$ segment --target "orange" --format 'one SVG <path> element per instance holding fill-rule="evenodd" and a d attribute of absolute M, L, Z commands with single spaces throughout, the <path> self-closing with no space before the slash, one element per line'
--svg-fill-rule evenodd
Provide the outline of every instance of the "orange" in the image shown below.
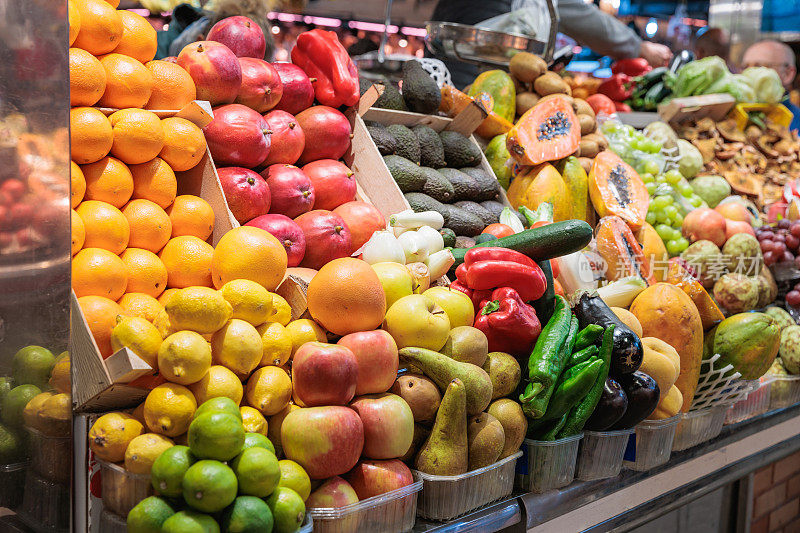
<path fill-rule="evenodd" d="M 130 227 L 128 221 L 119 209 L 105 202 L 92 200 L 88 200 L 81 203 L 76 209 L 84 224 L 86 232 L 84 247 L 89 248 L 102 248 L 116 254 L 121 253 L 128 245 L 130 233 Z"/>
<path fill-rule="evenodd" d="M 196 87 L 193 80 L 186 70 L 176 64 L 167 61 L 155 60 L 149 62 L 145 65 L 154 77 L 154 86 L 150 99 L 146 105 L 146 109 L 170 110 L 179 110 L 196 99 Z"/>
<path fill-rule="evenodd" d="M 140 248 L 156 253 L 170 240 L 172 226 L 169 217 L 163 209 L 153 202 L 143 199 L 136 199 L 131 201 L 123 207 L 122 211 L 129 223 L 130 231 L 129 247 Z"/>
<path fill-rule="evenodd" d="M 128 292 L 122 296 L 118 302 L 125 312 L 126 316 L 139 317 L 145 319 L 152 323 L 163 307 L 157 299 L 147 294 L 134 292 Z"/>
<path fill-rule="evenodd" d="M 110 53 L 99 58 L 106 72 L 107 77 L 106 90 L 97 104 L 102 107 L 121 108 L 143 108 L 150 97 L 154 82 L 151 73 L 138 61 L 125 55 L 114 53 Z"/>
<path fill-rule="evenodd" d="M 162 120 L 165 135 L 164 146 L 159 155 L 176 171 L 184 171 L 195 167 L 202 159 L 206 151 L 206 141 L 202 130 L 195 124 L 185 119 L 177 117 L 173 117 Z"/>
<path fill-rule="evenodd" d="M 177 179 L 171 167 L 162 159 L 157 157 L 147 162 L 129 167 L 133 176 L 134 186 L 133 199 L 147 199 L 165 209 L 172 204 L 176 197 L 177 189 Z"/>
<path fill-rule="evenodd" d="M 118 11 L 122 21 L 123 29 L 122 36 L 118 45 L 113 52 L 126 55 L 144 63 L 154 59 L 157 49 L 157 38 L 156 31 L 150 23 L 142 16 L 127 10 Z"/>
<path fill-rule="evenodd" d="M 107 117 L 99 110 L 87 107 L 79 107 L 70 110 L 70 135 L 71 157 L 77 164 L 86 164 L 95 162 L 106 156 L 110 151 L 113 141 L 113 137 L 111 124 Z"/>
<path fill-rule="evenodd" d="M 125 312 L 121 306 L 108 298 L 96 296 L 84 296 L 77 299 L 84 318 L 104 359 L 113 353 L 110 340 L 112 331 L 117 323 L 116 318 L 120 315 L 125 315 Z"/>
<path fill-rule="evenodd" d="M 125 293 L 128 279 L 125 263 L 116 255 L 106 250 L 98 248 L 84 248 L 76 254 L 72 261 L 72 287 L 77 297 L 93 295 L 106 297 L 116 301 Z"/>
<path fill-rule="evenodd" d="M 133 193 L 134 185 L 131 173 L 127 166 L 120 160 L 110 156 L 106 156 L 97 162 L 81 166 L 86 182 L 85 200 L 97 200 L 109 203 L 115 207 L 119 208 L 126 204 Z"/>
<path fill-rule="evenodd" d="M 106 81 L 106 74 L 99 60 L 87 51 L 79 48 L 69 48 L 70 106 L 92 106 L 98 101 L 105 91 Z"/>
<path fill-rule="evenodd" d="M 118 45 L 123 33 L 122 20 L 117 10 L 107 2 L 103 0 L 75 0 L 80 17 L 80 30 L 73 44 L 75 47 L 84 49 L 94 55 L 106 54 L 113 51 Z"/>
<path fill-rule="evenodd" d="M 77 6 L 77 1 L 68 0 L 68 12 L 69 34 L 69 41 L 70 47 L 74 43 L 80 30 L 81 24 L 80 13 Z"/>
<path fill-rule="evenodd" d="M 190 236 L 173 237 L 164 247 L 159 255 L 168 271 L 168 287 L 183 288 L 191 286 L 202 286 L 211 287 L 211 267 L 214 250 L 211 245 L 196 237 Z"/>
<path fill-rule="evenodd" d="M 158 298 L 158 302 L 163 306 L 165 305 L 168 298 L 174 293 L 180 290 L 181 289 L 175 288 L 167 288 Z"/>
<path fill-rule="evenodd" d="M 210 204 L 201 198 L 191 195 L 182 195 L 175 198 L 172 205 L 167 208 L 167 212 L 172 222 L 172 237 L 189 235 L 205 240 L 210 236 L 213 230 L 215 221 L 215 216 Z"/>
<path fill-rule="evenodd" d="M 116 9 L 119 6 L 120 0 L 105 0 L 106 2 Z"/>
<path fill-rule="evenodd" d="M 111 154 L 128 164 L 142 164 L 157 157 L 163 146 L 164 134 L 160 118 L 150 111 L 138 109 L 123 109 L 110 115 L 109 119 L 112 125 L 113 139 Z"/>
<path fill-rule="evenodd" d="M 127 269 L 128 277 L 127 291 L 147 294 L 153 297 L 157 297 L 165 290 L 168 277 L 166 268 L 160 258 L 152 252 L 139 248 L 127 248 L 120 256 Z"/>
<path fill-rule="evenodd" d="M 260 284 L 270 291 L 274 291 L 283 279 L 287 268 L 287 257 L 284 247 L 272 234 L 260 228 L 245 226 L 232 229 L 222 236 L 214 250 L 212 268 L 213 285 L 217 288 L 234 279 L 247 279 Z"/>
<path fill-rule="evenodd" d="M 80 167 L 73 161 L 71 161 L 71 207 L 74 208 L 78 206 L 84 197 L 86 189 L 86 183 L 84 175 Z"/>
<path fill-rule="evenodd" d="M 85 239 L 85 228 L 82 220 L 75 210 L 71 209 L 71 252 L 73 256 L 82 249 Z"/>

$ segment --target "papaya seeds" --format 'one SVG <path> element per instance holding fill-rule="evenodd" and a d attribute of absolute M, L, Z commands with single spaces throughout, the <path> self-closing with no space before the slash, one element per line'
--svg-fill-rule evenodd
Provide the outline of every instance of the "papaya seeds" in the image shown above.
<path fill-rule="evenodd" d="M 557 97 L 542 99 L 519 119 L 507 136 L 507 147 L 510 154 L 517 162 L 523 165 L 536 165 L 548 161 L 556 161 L 574 153 L 578 147 L 580 140 L 580 125 L 572 107 L 571 100 L 560 95 Z"/>
<path fill-rule="evenodd" d="M 524 83 L 531 83 L 547 71 L 547 64 L 542 58 L 534 54 L 527 52 L 520 52 L 513 56 L 509 63 L 509 69 L 513 77 Z"/>

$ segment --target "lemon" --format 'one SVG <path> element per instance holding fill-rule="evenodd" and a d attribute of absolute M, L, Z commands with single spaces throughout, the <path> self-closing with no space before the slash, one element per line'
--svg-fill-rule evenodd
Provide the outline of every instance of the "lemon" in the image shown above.
<path fill-rule="evenodd" d="M 275 293 L 270 293 L 272 297 L 272 310 L 270 315 L 268 318 L 268 322 L 274 322 L 286 326 L 292 319 L 292 309 L 286 299 Z"/>
<path fill-rule="evenodd" d="M 224 284 L 219 290 L 223 297 L 233 307 L 232 318 L 243 319 L 255 327 L 265 323 L 272 313 L 273 299 L 271 294 L 261 285 L 253 281 L 244 279 L 237 279 Z"/>
<path fill-rule="evenodd" d="M 307 500 L 311 491 L 311 483 L 308 475 L 301 465 L 289 459 L 279 460 L 279 466 L 281 475 L 278 486 L 290 488 L 299 494 L 303 501 Z"/>
<path fill-rule="evenodd" d="M 230 318 L 232 313 L 231 305 L 225 300 L 220 292 L 210 288 L 196 286 L 182 289 L 172 294 L 165 303 L 165 309 L 169 317 L 172 326 L 179 330 L 190 330 L 205 334 L 213 333 L 223 327 Z"/>
<path fill-rule="evenodd" d="M 149 431 L 172 437 L 183 434 L 187 431 L 197 406 L 196 400 L 190 390 L 182 385 L 171 383 L 165 383 L 152 389 L 145 400 L 143 414 Z"/>
<path fill-rule="evenodd" d="M 69 352 L 63 352 L 57 359 L 50 376 L 49 385 L 58 392 L 63 393 L 67 393 L 71 392 L 71 362 Z"/>
<path fill-rule="evenodd" d="M 268 431 L 268 423 L 265 417 L 255 408 L 248 406 L 240 406 L 240 412 L 242 416 L 245 432 L 250 433 L 258 433 L 266 436 Z"/>
<path fill-rule="evenodd" d="M 212 361 L 211 348 L 201 335 L 192 331 L 179 331 L 164 339 L 158 350 L 158 366 L 160 374 L 169 381 L 183 385 L 188 385 L 200 381 L 210 368 Z"/>
<path fill-rule="evenodd" d="M 221 329 L 214 334 L 211 341 L 211 347 L 214 363 L 223 365 L 241 377 L 247 376 L 252 370 L 256 368 L 261 360 L 263 351 L 261 337 L 252 325 L 240 319 L 232 319 Z"/>
<path fill-rule="evenodd" d="M 129 415 L 117 411 L 100 416 L 94 423 L 89 431 L 88 436 L 90 447 L 97 457 L 108 462 L 119 462 L 124 460 L 125 452 L 130 441 L 143 433 L 143 427 L 141 423 Z"/>
<path fill-rule="evenodd" d="M 249 405 L 256 408 L 265 416 L 271 416 L 284 409 L 291 399 L 292 389 L 292 384 L 288 375 L 283 369 L 273 366 L 266 366 L 258 369 L 250 376 L 245 389 L 245 394 Z"/>
<path fill-rule="evenodd" d="M 281 429 L 283 421 L 290 412 L 301 409 L 298 405 L 291 403 L 277 413 L 271 416 L 268 421 L 268 437 L 274 444 L 282 447 L 281 434 Z"/>
<path fill-rule="evenodd" d="M 111 345 L 115 352 L 125 347 L 129 349 L 155 369 L 160 345 L 163 339 L 158 329 L 152 324 L 143 318 L 137 317 L 127 317 L 117 316 L 117 325 L 113 328 L 111 336 Z"/>
<path fill-rule="evenodd" d="M 27 426 L 35 429 L 39 429 L 38 416 L 43 404 L 55 394 L 51 392 L 43 392 L 33 397 L 26 405 L 23 410 L 22 415 L 24 423 Z"/>
<path fill-rule="evenodd" d="M 290 335 L 284 326 L 276 322 L 269 322 L 258 327 L 257 330 L 261 336 L 262 346 L 262 356 L 260 366 L 272 365 L 275 366 L 282 366 L 288 361 L 292 354 L 293 343 Z"/>
<path fill-rule="evenodd" d="M 227 397 L 233 400 L 237 405 L 240 404 L 243 396 L 243 386 L 240 380 L 232 371 L 221 365 L 215 365 L 210 367 L 207 373 L 198 381 L 189 387 L 196 399 L 197 403 L 202 403 L 211 398 L 218 397 Z"/>
<path fill-rule="evenodd" d="M 71 395 L 67 393 L 59 393 L 47 398 L 41 405 L 38 414 L 38 426 L 43 433 L 53 436 L 62 436 L 70 432 L 72 424 L 72 402 Z"/>
<path fill-rule="evenodd" d="M 125 454 L 125 468 L 130 472 L 136 474 L 150 474 L 151 468 L 156 459 L 166 450 L 174 446 L 173 441 L 161 435 L 154 433 L 146 433 L 133 438 L 128 445 Z"/>
<path fill-rule="evenodd" d="M 310 319 L 299 319 L 291 322 L 286 325 L 286 330 L 289 334 L 292 340 L 292 356 L 304 343 L 313 341 L 322 342 L 327 342 L 327 337 L 323 328 L 314 321 Z"/>
<path fill-rule="evenodd" d="M 144 427 L 146 424 L 144 417 L 144 402 L 141 402 L 135 409 L 134 408 L 130 414 L 130 416 L 141 422 Z"/>
<path fill-rule="evenodd" d="M 170 335 L 177 332 L 179 330 L 172 326 L 169 316 L 165 310 L 161 310 L 156 317 L 153 322 L 154 327 L 156 328 L 160 335 L 162 339 L 166 338 Z"/>

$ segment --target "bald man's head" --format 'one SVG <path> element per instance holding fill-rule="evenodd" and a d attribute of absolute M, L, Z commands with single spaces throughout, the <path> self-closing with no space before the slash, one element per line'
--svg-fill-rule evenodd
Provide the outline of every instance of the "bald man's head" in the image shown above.
<path fill-rule="evenodd" d="M 730 41 L 728 32 L 721 28 L 709 28 L 696 39 L 695 44 L 695 53 L 698 59 L 711 56 L 718 56 L 727 62 L 729 57 L 730 45 Z"/>
<path fill-rule="evenodd" d="M 795 55 L 791 48 L 785 44 L 774 40 L 765 40 L 754 43 L 745 52 L 742 59 L 742 64 L 743 68 L 754 66 L 763 66 L 775 69 L 778 73 L 785 88 L 790 88 L 797 72 Z"/>

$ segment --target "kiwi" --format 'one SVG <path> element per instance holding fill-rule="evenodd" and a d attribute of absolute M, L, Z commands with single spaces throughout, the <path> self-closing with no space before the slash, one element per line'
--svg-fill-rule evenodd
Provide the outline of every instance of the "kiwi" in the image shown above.
<path fill-rule="evenodd" d="M 578 114 L 578 121 L 580 126 L 581 134 L 585 136 L 594 132 L 596 128 L 596 122 L 594 117 L 588 115 L 582 114 Z"/>
<path fill-rule="evenodd" d="M 528 83 L 532 82 L 547 71 L 547 64 L 542 58 L 534 54 L 527 52 L 521 52 L 514 55 L 509 62 L 509 69 L 512 75 L 523 83 Z"/>
<path fill-rule="evenodd" d="M 581 139 L 578 150 L 579 156 L 582 157 L 594 158 L 598 154 L 600 150 L 598 143 L 592 140 Z"/>
<path fill-rule="evenodd" d="M 582 136 L 582 139 L 591 140 L 597 143 L 600 149 L 603 150 L 608 149 L 608 141 L 604 135 L 596 133 L 591 133 L 587 135 Z"/>
<path fill-rule="evenodd" d="M 569 87 L 558 74 L 551 72 L 547 72 L 534 80 L 534 91 L 541 96 L 545 96 L 553 94 L 570 94 L 571 92 Z"/>
<path fill-rule="evenodd" d="M 594 110 L 592 108 L 584 99 L 578 98 L 573 98 L 572 104 L 576 114 L 581 115 L 586 115 L 590 116 L 594 118 L 595 116 Z"/>
<path fill-rule="evenodd" d="M 539 101 L 539 97 L 536 93 L 530 92 L 521 92 L 516 95 L 516 111 L 517 115 L 522 115 L 530 109 Z"/>
<path fill-rule="evenodd" d="M 571 106 L 574 100 L 571 96 L 561 93 L 555 93 L 549 95 L 543 96 L 539 99 L 537 103 L 540 103 L 553 98 L 560 98 L 565 99 Z"/>

